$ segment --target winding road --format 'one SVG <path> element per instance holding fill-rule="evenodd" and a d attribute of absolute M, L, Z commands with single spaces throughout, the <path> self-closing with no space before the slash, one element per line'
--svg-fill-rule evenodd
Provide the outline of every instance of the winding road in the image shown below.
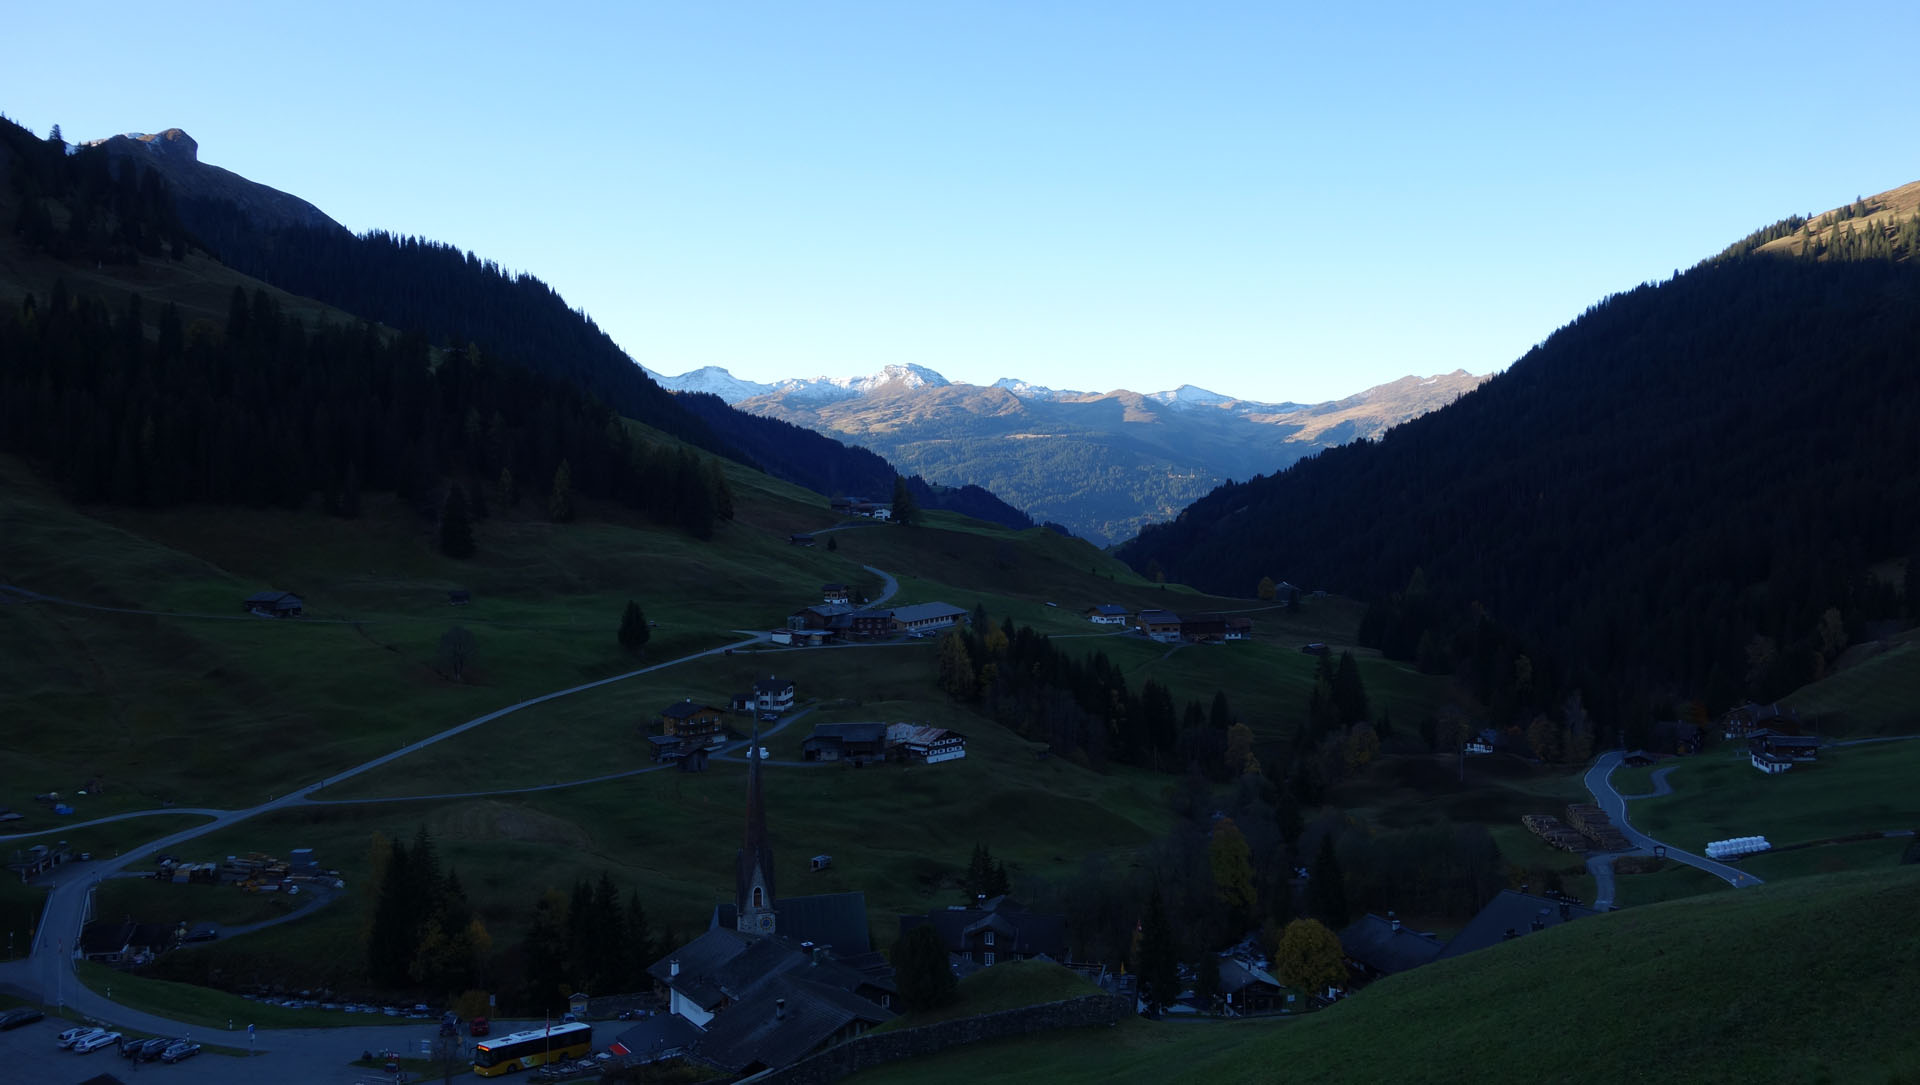
<path fill-rule="evenodd" d="M 1596 879 L 1595 909 L 1604 911 L 1612 907 L 1615 894 L 1613 862 L 1622 855 L 1651 855 L 1656 847 L 1664 847 L 1666 857 L 1715 875 L 1738 889 L 1761 884 L 1764 880 L 1728 865 L 1682 850 L 1651 837 L 1632 827 L 1627 816 L 1627 799 L 1649 798 L 1673 793 L 1665 778 L 1672 768 L 1659 770 L 1652 774 L 1653 791 L 1641 795 L 1623 796 L 1612 785 L 1610 776 L 1624 761 L 1625 751 L 1615 750 L 1600 755 L 1584 777 L 1584 783 L 1594 800 L 1635 847 L 1631 850 L 1590 856 L 1586 866 Z"/>
<path fill-rule="evenodd" d="M 747 639 L 533 697 L 471 719 L 253 807 L 229 810 L 183 806 L 127 812 L 60 827 L 59 831 L 149 816 L 191 814 L 207 817 L 207 822 L 128 849 L 124 855 L 60 867 L 27 957 L 0 964 L 0 987 L 101 1023 L 165 1036 L 198 1033 L 205 1042 L 246 1047 L 245 1034 L 210 1035 L 160 1016 L 124 1007 L 77 981 L 71 949 L 87 916 L 92 892 L 102 880 L 151 855 L 261 815 L 296 806 L 416 801 L 520 794 L 580 786 L 654 772 L 670 766 L 660 765 L 560 783 L 476 792 L 377 798 L 315 799 L 315 793 L 532 706 L 742 648 L 769 644 L 766 632 L 746 632 Z M 337 1067 L 359 1052 L 399 1044 L 399 1025 L 334 1028 L 257 1030 L 258 1050 L 326 1060 Z M 0 598 L 132 613 L 155 613 L 96 606 L 44 596 L 10 585 L 0 585 Z M 882 592 L 867 605 L 880 606 L 899 592 L 896 577 L 871 565 L 862 567 L 882 580 Z M 776 734 L 811 710 L 790 714 L 766 733 Z M 0 841 L 47 836 L 48 830 L 0 836 Z M 729 754 L 753 743 L 746 739 L 723 748 Z M 229 616 L 193 614 L 182 617 L 225 619 Z M 202 1060 L 207 1069 L 223 1060 Z M 378 1076 L 362 1070 L 357 1077 Z"/>

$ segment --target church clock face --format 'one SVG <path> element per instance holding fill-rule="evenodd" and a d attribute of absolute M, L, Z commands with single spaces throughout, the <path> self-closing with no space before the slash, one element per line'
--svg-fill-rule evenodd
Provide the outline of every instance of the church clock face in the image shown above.
<path fill-rule="evenodd" d="M 773 926 L 773 917 L 764 915 L 760 917 L 760 925 L 763 930 L 771 930 Z"/>

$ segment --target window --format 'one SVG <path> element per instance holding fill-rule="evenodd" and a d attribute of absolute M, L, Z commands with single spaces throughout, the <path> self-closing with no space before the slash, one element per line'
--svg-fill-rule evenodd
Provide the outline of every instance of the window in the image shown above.
<path fill-rule="evenodd" d="M 753 890 L 753 907 L 760 908 L 764 907 L 764 892 L 762 887 L 755 886 Z"/>
<path fill-rule="evenodd" d="M 995 962 L 996 956 L 994 952 L 989 951 L 983 954 L 983 966 L 992 966 Z"/>
<path fill-rule="evenodd" d="M 985 944 L 989 946 L 995 945 L 995 932 L 991 931 L 987 931 L 985 934 Z"/>

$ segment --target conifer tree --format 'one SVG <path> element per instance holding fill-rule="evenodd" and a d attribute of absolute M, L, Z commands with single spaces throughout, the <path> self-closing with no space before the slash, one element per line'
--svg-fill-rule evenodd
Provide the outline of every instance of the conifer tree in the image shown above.
<path fill-rule="evenodd" d="M 1135 961 L 1137 993 L 1149 1013 L 1155 1015 L 1178 999 L 1180 992 L 1178 965 L 1179 954 L 1173 930 L 1159 888 L 1156 884 L 1150 892 Z"/>
<path fill-rule="evenodd" d="M 951 1002 L 958 988 L 949 962 L 947 949 L 939 934 L 931 925 L 923 924 L 908 931 L 893 948 L 891 957 L 895 970 L 895 981 L 902 999 L 909 1010 L 918 1011 L 933 1009 Z"/>
<path fill-rule="evenodd" d="M 650 638 L 650 627 L 639 605 L 634 600 L 629 600 L 626 605 L 618 632 L 618 641 L 623 648 L 631 652 L 636 652 L 643 648 Z"/>
<path fill-rule="evenodd" d="M 556 470 L 549 496 L 548 513 L 550 521 L 557 523 L 570 522 L 575 516 L 571 467 L 569 461 L 563 459 Z"/>
<path fill-rule="evenodd" d="M 1331 833 L 1322 838 L 1319 850 L 1311 870 L 1310 885 L 1314 914 L 1336 931 L 1348 926 L 1349 918 L 1343 875 L 1334 851 Z"/>
<path fill-rule="evenodd" d="M 441 551 L 449 557 L 460 559 L 472 557 L 476 552 L 468 503 L 465 492 L 457 483 L 449 487 L 441 510 L 439 538 Z"/>
<path fill-rule="evenodd" d="M 904 477 L 895 475 L 891 505 L 891 519 L 897 523 L 911 526 L 919 519 L 919 511 L 909 485 Z"/>

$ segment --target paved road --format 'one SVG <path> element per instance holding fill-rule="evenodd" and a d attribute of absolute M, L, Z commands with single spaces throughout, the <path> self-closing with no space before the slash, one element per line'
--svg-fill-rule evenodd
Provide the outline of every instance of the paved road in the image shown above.
<path fill-rule="evenodd" d="M 1718 876 L 1736 888 L 1762 884 L 1762 879 L 1733 867 L 1683 850 L 1655 839 L 1633 828 L 1627 817 L 1626 799 L 1613 788 L 1609 777 L 1622 763 L 1624 751 L 1614 750 L 1601 755 L 1585 776 L 1584 783 L 1596 802 L 1636 847 L 1633 851 L 1589 858 L 1588 867 L 1596 876 L 1596 908 L 1611 907 L 1614 891 L 1611 862 L 1621 854 L 1636 855 L 1652 854 L 1654 847 L 1666 847 L 1666 857 Z M 1656 774 L 1654 794 L 1670 793 L 1670 786 L 1664 793 L 1660 789 L 1665 783 L 1664 776 Z"/>
<path fill-rule="evenodd" d="M 266 813 L 295 806 L 466 797 L 552 790 L 661 770 L 667 766 L 655 766 L 578 781 L 509 790 L 382 799 L 314 799 L 313 794 L 525 708 L 735 649 L 768 643 L 767 633 L 750 633 L 745 640 L 530 698 L 477 717 L 256 806 L 243 809 L 179 808 L 129 812 L 62 827 L 58 832 L 84 825 L 175 813 L 199 814 L 209 821 L 130 849 L 126 855 L 94 861 L 82 867 L 61 867 L 52 882 L 38 932 L 26 958 L 0 964 L 0 985 L 66 1008 L 98 1022 L 160 1034 L 178 1034 L 186 1030 L 175 1022 L 119 1005 L 79 983 L 73 972 L 72 948 L 85 921 L 93 887 L 140 859 Z M 324 1046 L 324 1058 L 333 1059 L 343 1047 L 371 1048 L 380 1044 L 373 1036 L 390 1031 L 356 1029 L 260 1030 L 255 1040 L 259 1051 L 314 1052 Z M 899 591 L 895 576 L 868 565 L 865 569 L 881 577 L 885 588 L 873 604 L 883 603 Z M 30 599 L 81 606 L 7 585 L 4 592 Z M 767 733 L 773 734 L 807 714 L 803 711 L 791 715 Z M 742 741 L 727 748 L 730 752 L 750 743 Z"/>

